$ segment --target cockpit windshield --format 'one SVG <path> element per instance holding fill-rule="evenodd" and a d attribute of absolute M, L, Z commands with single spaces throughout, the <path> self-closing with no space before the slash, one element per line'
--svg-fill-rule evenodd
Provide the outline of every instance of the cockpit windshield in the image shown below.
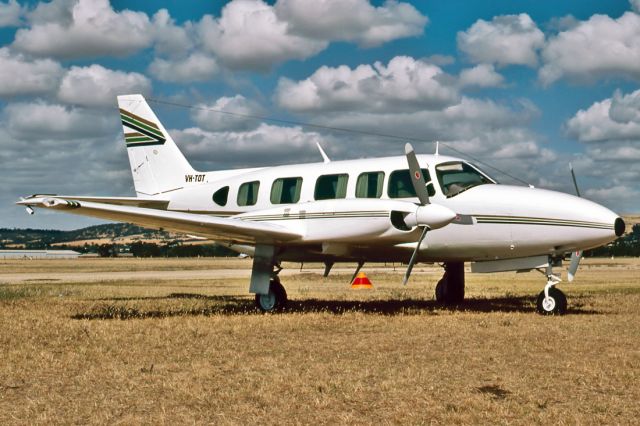
<path fill-rule="evenodd" d="M 440 164 L 436 166 L 436 174 L 444 195 L 448 197 L 452 197 L 473 187 L 484 184 L 495 184 L 496 182 L 476 169 L 472 166 L 463 162 L 450 162 Z"/>

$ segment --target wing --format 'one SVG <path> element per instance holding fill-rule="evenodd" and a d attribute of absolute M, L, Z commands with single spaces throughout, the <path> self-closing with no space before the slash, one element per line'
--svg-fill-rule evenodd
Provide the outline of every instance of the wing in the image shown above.
<path fill-rule="evenodd" d="M 67 200 L 84 201 L 116 205 L 131 206 L 144 207 L 153 209 L 166 210 L 170 200 L 157 199 L 134 197 L 111 197 L 89 196 L 77 196 L 48 194 L 36 194 L 29 197 L 27 200 L 38 198 L 58 198 Z"/>
<path fill-rule="evenodd" d="M 80 200 L 80 197 L 70 198 L 63 198 L 59 196 L 36 196 L 17 202 L 16 204 L 32 207 L 38 207 L 109 220 L 135 224 L 143 227 L 166 230 L 205 237 L 219 241 L 252 243 L 266 243 L 275 244 L 300 239 L 301 235 L 283 227 L 263 222 L 254 222 L 231 218 L 222 218 L 199 214 L 177 212 L 125 205 L 118 205 Z"/>

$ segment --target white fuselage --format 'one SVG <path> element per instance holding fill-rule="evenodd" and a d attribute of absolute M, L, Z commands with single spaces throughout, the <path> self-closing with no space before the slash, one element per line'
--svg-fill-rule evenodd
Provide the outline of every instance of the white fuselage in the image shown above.
<path fill-rule="evenodd" d="M 281 248 L 280 258 L 287 260 L 406 260 L 414 248 L 421 232 L 419 228 L 404 229 L 393 224 L 394 212 L 407 213 L 416 208 L 417 198 L 390 198 L 388 192 L 389 178 L 393 171 L 407 169 L 406 157 L 393 157 L 292 165 L 202 173 L 185 177 L 184 185 L 160 195 L 169 199 L 168 210 L 223 216 L 233 216 L 245 220 L 271 222 L 304 235 L 301 240 Z M 547 190 L 489 183 L 476 186 L 447 198 L 436 175 L 437 164 L 463 161 L 452 157 L 433 155 L 419 155 L 420 167 L 429 169 L 434 193 L 430 197 L 432 202 L 449 208 L 460 215 L 460 219 L 442 228 L 430 231 L 420 247 L 419 261 L 476 261 L 525 257 L 545 254 L 554 255 L 595 247 L 611 241 L 616 237 L 615 223 L 619 216 L 603 206 L 575 196 Z M 315 200 L 317 177 L 343 173 L 348 176 L 344 199 Z M 276 179 L 302 177 L 298 202 L 285 204 L 272 204 L 272 185 Z M 384 180 L 380 198 L 356 198 L 356 185 L 359 175 L 366 172 L 384 172 Z M 238 191 L 243 183 L 260 181 L 256 203 L 249 206 L 238 205 Z M 225 206 L 213 201 L 212 195 L 226 186 L 228 190 Z"/>

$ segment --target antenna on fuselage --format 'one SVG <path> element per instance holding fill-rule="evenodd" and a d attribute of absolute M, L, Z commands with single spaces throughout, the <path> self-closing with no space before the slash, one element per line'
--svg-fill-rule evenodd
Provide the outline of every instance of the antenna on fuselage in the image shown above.
<path fill-rule="evenodd" d="M 436 146 L 435 153 L 434 155 L 438 156 L 439 154 L 439 141 L 436 141 Z"/>
<path fill-rule="evenodd" d="M 316 142 L 316 144 L 319 150 L 321 155 L 323 158 L 324 163 L 330 163 L 331 161 L 321 146 L 319 142 Z"/>

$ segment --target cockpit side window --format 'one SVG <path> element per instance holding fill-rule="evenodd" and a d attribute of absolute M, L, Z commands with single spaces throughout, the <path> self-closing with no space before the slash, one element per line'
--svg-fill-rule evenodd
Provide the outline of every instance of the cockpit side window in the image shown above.
<path fill-rule="evenodd" d="M 476 169 L 472 166 L 463 162 L 450 162 L 440 164 L 436 166 L 436 174 L 444 195 L 448 197 L 452 197 L 473 187 L 484 184 L 495 184 L 496 182 Z"/>

